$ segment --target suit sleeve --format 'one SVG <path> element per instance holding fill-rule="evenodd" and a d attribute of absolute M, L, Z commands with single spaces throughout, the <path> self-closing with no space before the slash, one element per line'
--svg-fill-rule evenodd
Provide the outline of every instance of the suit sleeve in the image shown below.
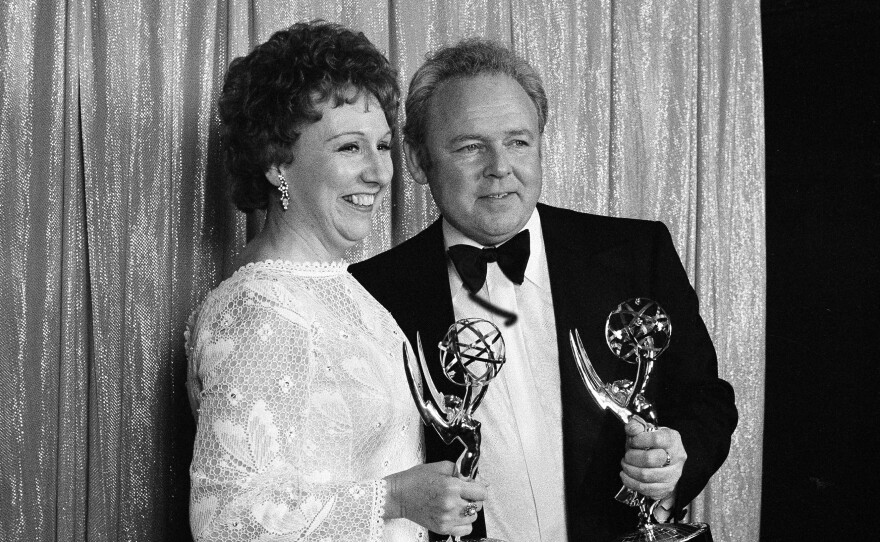
<path fill-rule="evenodd" d="M 679 518 L 682 507 L 694 499 L 702 490 L 727 457 L 738 418 L 733 389 L 729 383 L 719 378 L 716 353 L 707 329 L 699 312 L 698 299 L 678 256 L 666 226 L 658 223 L 655 239 L 653 286 L 657 301 L 669 314 L 672 324 L 672 335 L 669 349 L 659 358 L 652 378 L 656 381 L 649 387 L 648 394 L 657 411 L 660 425 L 675 429 L 680 433 L 687 456 L 682 476 L 677 486 L 676 508 L 672 515 Z"/>

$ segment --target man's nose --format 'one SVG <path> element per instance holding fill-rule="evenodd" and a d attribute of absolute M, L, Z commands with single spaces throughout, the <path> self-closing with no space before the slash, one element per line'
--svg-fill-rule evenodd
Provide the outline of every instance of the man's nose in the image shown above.
<path fill-rule="evenodd" d="M 494 148 L 487 155 L 487 162 L 484 169 L 484 177 L 503 178 L 510 174 L 512 169 L 506 150 L 503 148 Z"/>

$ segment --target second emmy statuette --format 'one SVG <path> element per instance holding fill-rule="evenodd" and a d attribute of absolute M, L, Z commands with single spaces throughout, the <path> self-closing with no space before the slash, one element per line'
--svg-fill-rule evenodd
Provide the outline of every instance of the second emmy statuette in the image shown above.
<path fill-rule="evenodd" d="M 412 359 L 411 350 L 407 342 L 403 343 L 404 365 L 409 386 L 419 412 L 425 424 L 432 427 L 446 444 L 451 444 L 455 439 L 464 445 L 464 450 L 456 463 L 456 475 L 471 480 L 476 475 L 481 443 L 480 422 L 472 417 L 485 395 L 490 381 L 497 376 L 506 359 L 504 340 L 499 330 L 491 321 L 475 318 L 457 320 L 449 329 L 439 345 L 441 365 L 445 376 L 452 383 L 464 389 L 461 396 L 440 394 L 432 379 L 422 350 L 421 337 L 417 335 L 418 364 Z M 427 387 L 427 394 L 422 394 L 416 374 L 421 376 Z"/>
<path fill-rule="evenodd" d="M 672 328 L 668 314 L 655 302 L 646 298 L 634 298 L 621 303 L 608 317 L 606 323 L 606 343 L 616 357 L 637 367 L 634 380 L 619 380 L 607 385 L 599 376 L 588 357 L 577 330 L 570 334 L 570 344 L 579 372 L 590 395 L 598 406 L 611 412 L 625 424 L 636 414 L 647 423 L 648 431 L 656 431 L 657 417 L 653 407 L 643 395 L 656 360 L 669 344 Z M 712 541 L 708 524 L 656 524 L 652 514 L 659 503 L 624 486 L 615 497 L 618 501 L 639 509 L 639 530 L 619 538 L 617 542 L 678 542 L 703 540 Z"/>

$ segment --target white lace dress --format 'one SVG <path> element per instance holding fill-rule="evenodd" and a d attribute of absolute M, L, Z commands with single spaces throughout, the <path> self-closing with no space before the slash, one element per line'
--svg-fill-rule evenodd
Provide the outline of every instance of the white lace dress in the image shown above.
<path fill-rule="evenodd" d="M 270 261 L 246 265 L 210 293 L 187 325 L 188 386 L 198 425 L 191 468 L 190 524 L 196 541 L 427 541 L 425 530 L 408 520 L 382 520 L 386 488 L 383 477 L 422 462 L 422 428 L 403 371 L 401 347 L 404 336 L 388 312 L 349 275 L 344 264 L 297 264 Z"/>

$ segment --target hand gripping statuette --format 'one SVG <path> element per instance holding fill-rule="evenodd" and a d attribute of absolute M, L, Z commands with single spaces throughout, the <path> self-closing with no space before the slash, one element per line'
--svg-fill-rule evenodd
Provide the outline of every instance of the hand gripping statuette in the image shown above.
<path fill-rule="evenodd" d="M 485 395 L 489 382 L 497 376 L 506 360 L 505 345 L 501 333 L 493 323 L 483 319 L 471 318 L 456 321 L 449 329 L 439 345 L 441 365 L 445 376 L 449 381 L 463 389 L 462 397 L 441 394 L 432 379 L 424 355 L 420 335 L 417 334 L 418 365 L 414 359 L 408 341 L 403 343 L 404 366 L 409 386 L 419 412 L 425 424 L 432 427 L 447 445 L 457 439 L 465 448 L 456 463 L 455 474 L 470 481 L 475 477 L 480 453 L 480 422 L 472 417 Z M 419 382 L 424 381 L 428 393 L 423 395 Z"/>
<path fill-rule="evenodd" d="M 672 331 L 671 322 L 666 312 L 655 302 L 646 298 L 634 298 L 621 303 L 607 318 L 605 327 L 606 343 L 616 357 L 637 367 L 634 380 L 619 380 L 607 385 L 600 377 L 590 361 L 577 330 L 569 333 L 570 344 L 577 367 L 590 396 L 599 407 L 610 411 L 625 424 L 634 416 L 638 416 L 646 422 L 648 431 L 656 431 L 657 417 L 653 407 L 643 395 L 655 362 L 662 352 L 668 347 Z M 619 538 L 617 542 L 682 541 L 712 540 L 707 524 L 656 524 L 652 515 L 659 501 L 655 501 L 624 486 L 614 498 L 620 502 L 639 509 L 639 526 L 637 531 Z"/>

